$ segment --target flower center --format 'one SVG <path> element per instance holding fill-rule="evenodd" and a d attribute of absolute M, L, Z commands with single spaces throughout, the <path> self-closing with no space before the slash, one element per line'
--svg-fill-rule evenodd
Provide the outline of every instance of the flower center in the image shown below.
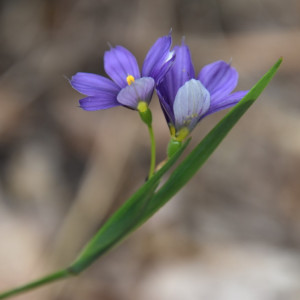
<path fill-rule="evenodd" d="M 189 134 L 190 132 L 188 128 L 186 127 L 181 128 L 177 133 L 176 132 L 175 140 L 182 142 Z"/>
<path fill-rule="evenodd" d="M 137 110 L 142 113 L 146 112 L 148 110 L 148 106 L 147 102 L 143 101 L 139 101 L 138 105 L 137 106 Z"/>
<path fill-rule="evenodd" d="M 172 124 L 168 126 L 170 130 L 171 136 L 174 141 L 181 142 L 189 135 L 190 131 L 187 126 L 181 128 L 180 130 L 176 131 L 175 127 Z"/>
<path fill-rule="evenodd" d="M 128 75 L 126 79 L 129 86 L 130 85 L 135 81 L 135 79 L 132 75 Z"/>
<path fill-rule="evenodd" d="M 200 116 L 196 113 L 194 113 L 184 118 L 183 124 L 187 127 L 188 127 L 192 120 Z"/>

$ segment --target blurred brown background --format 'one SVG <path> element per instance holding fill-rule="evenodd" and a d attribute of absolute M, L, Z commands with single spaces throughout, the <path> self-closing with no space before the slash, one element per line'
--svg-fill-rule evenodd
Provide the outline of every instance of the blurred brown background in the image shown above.
<path fill-rule="evenodd" d="M 279 72 L 259 100 L 242 119 L 205 165 L 185 188 L 151 220 L 124 242 L 78 277 L 20 296 L 16 299 L 46 299 L 157 300 L 205 299 L 220 300 L 281 300 L 300 299 L 300 118 L 300 0 L 199 0 L 134 1 L 106 0 L 73 1 L 69 0 L 2 0 L 0 6 L 0 235 L 0 291 L 24 283 L 70 263 L 87 240 L 93 235 L 110 213 L 116 209 L 144 180 L 149 166 L 149 146 L 147 130 L 140 121 L 137 113 L 121 107 L 105 111 L 85 112 L 76 107 L 81 95 L 72 89 L 65 78 L 79 71 L 103 74 L 103 55 L 108 43 L 124 45 L 135 54 L 141 65 L 149 48 L 158 37 L 167 34 L 172 26 L 174 44 L 179 43 L 183 35 L 190 47 L 197 73 L 203 65 L 219 59 L 232 60 L 240 75 L 239 89 L 247 89 L 256 82 L 281 55 L 285 58 Z M 152 101 L 159 160 L 164 159 L 169 133 L 156 98 Z M 225 112 L 221 112 L 204 120 L 193 133 L 193 146 L 215 125 Z"/>

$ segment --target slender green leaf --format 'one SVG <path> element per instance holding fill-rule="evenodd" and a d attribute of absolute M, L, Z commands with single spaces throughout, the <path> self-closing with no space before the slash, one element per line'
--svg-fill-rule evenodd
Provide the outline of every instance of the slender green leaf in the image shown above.
<path fill-rule="evenodd" d="M 0 299 L 6 299 L 15 295 L 26 292 L 33 289 L 41 286 L 47 284 L 51 283 L 58 280 L 64 279 L 73 275 L 67 271 L 69 270 L 61 270 L 41 278 L 37 280 L 10 290 L 0 294 Z"/>
<path fill-rule="evenodd" d="M 136 226 L 144 212 L 149 204 L 154 192 L 157 187 L 162 176 L 173 166 L 189 143 L 189 139 L 172 157 L 168 162 L 149 179 L 135 194 L 124 203 L 100 229 L 97 234 L 93 237 L 73 264 L 69 268 L 70 272 L 78 273 L 89 265 L 101 255 L 108 251 L 112 247 L 126 237 Z"/>

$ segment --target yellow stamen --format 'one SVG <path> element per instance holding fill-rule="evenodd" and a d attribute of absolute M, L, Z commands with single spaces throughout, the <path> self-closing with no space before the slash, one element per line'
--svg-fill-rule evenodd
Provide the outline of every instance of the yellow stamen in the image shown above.
<path fill-rule="evenodd" d="M 147 102 L 143 101 L 140 101 L 137 106 L 137 110 L 142 113 L 146 112 L 148 110 L 148 106 Z"/>
<path fill-rule="evenodd" d="M 135 79 L 132 75 L 128 75 L 126 79 L 129 86 L 130 85 L 135 81 Z"/>
<path fill-rule="evenodd" d="M 175 137 L 176 131 L 174 126 L 170 124 L 169 127 L 170 133 L 172 137 Z"/>
<path fill-rule="evenodd" d="M 188 135 L 190 133 L 188 128 L 186 127 L 184 127 L 180 129 L 177 133 L 175 137 L 175 141 L 176 140 L 180 142 L 182 142 Z"/>

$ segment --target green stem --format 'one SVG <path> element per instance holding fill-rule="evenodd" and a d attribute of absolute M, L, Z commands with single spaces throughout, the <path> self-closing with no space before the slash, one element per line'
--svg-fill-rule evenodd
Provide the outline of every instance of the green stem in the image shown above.
<path fill-rule="evenodd" d="M 148 127 L 151 143 L 151 160 L 149 174 L 148 178 L 150 179 L 154 173 L 155 169 L 156 161 L 156 145 L 152 125 L 148 125 Z"/>
<path fill-rule="evenodd" d="M 142 121 L 147 125 L 149 132 L 151 144 L 151 160 L 149 173 L 148 178 L 149 180 L 153 175 L 155 170 L 156 156 L 156 148 L 153 130 L 152 125 L 152 115 L 151 111 L 148 107 L 147 103 L 143 101 L 140 101 L 137 107 L 140 116 Z"/>
<path fill-rule="evenodd" d="M 62 279 L 75 275 L 67 269 L 64 269 L 44 277 L 38 280 L 29 283 L 19 287 L 0 294 L 0 299 L 4 299 L 15 295 L 21 293 L 28 291 L 46 284 Z"/>

